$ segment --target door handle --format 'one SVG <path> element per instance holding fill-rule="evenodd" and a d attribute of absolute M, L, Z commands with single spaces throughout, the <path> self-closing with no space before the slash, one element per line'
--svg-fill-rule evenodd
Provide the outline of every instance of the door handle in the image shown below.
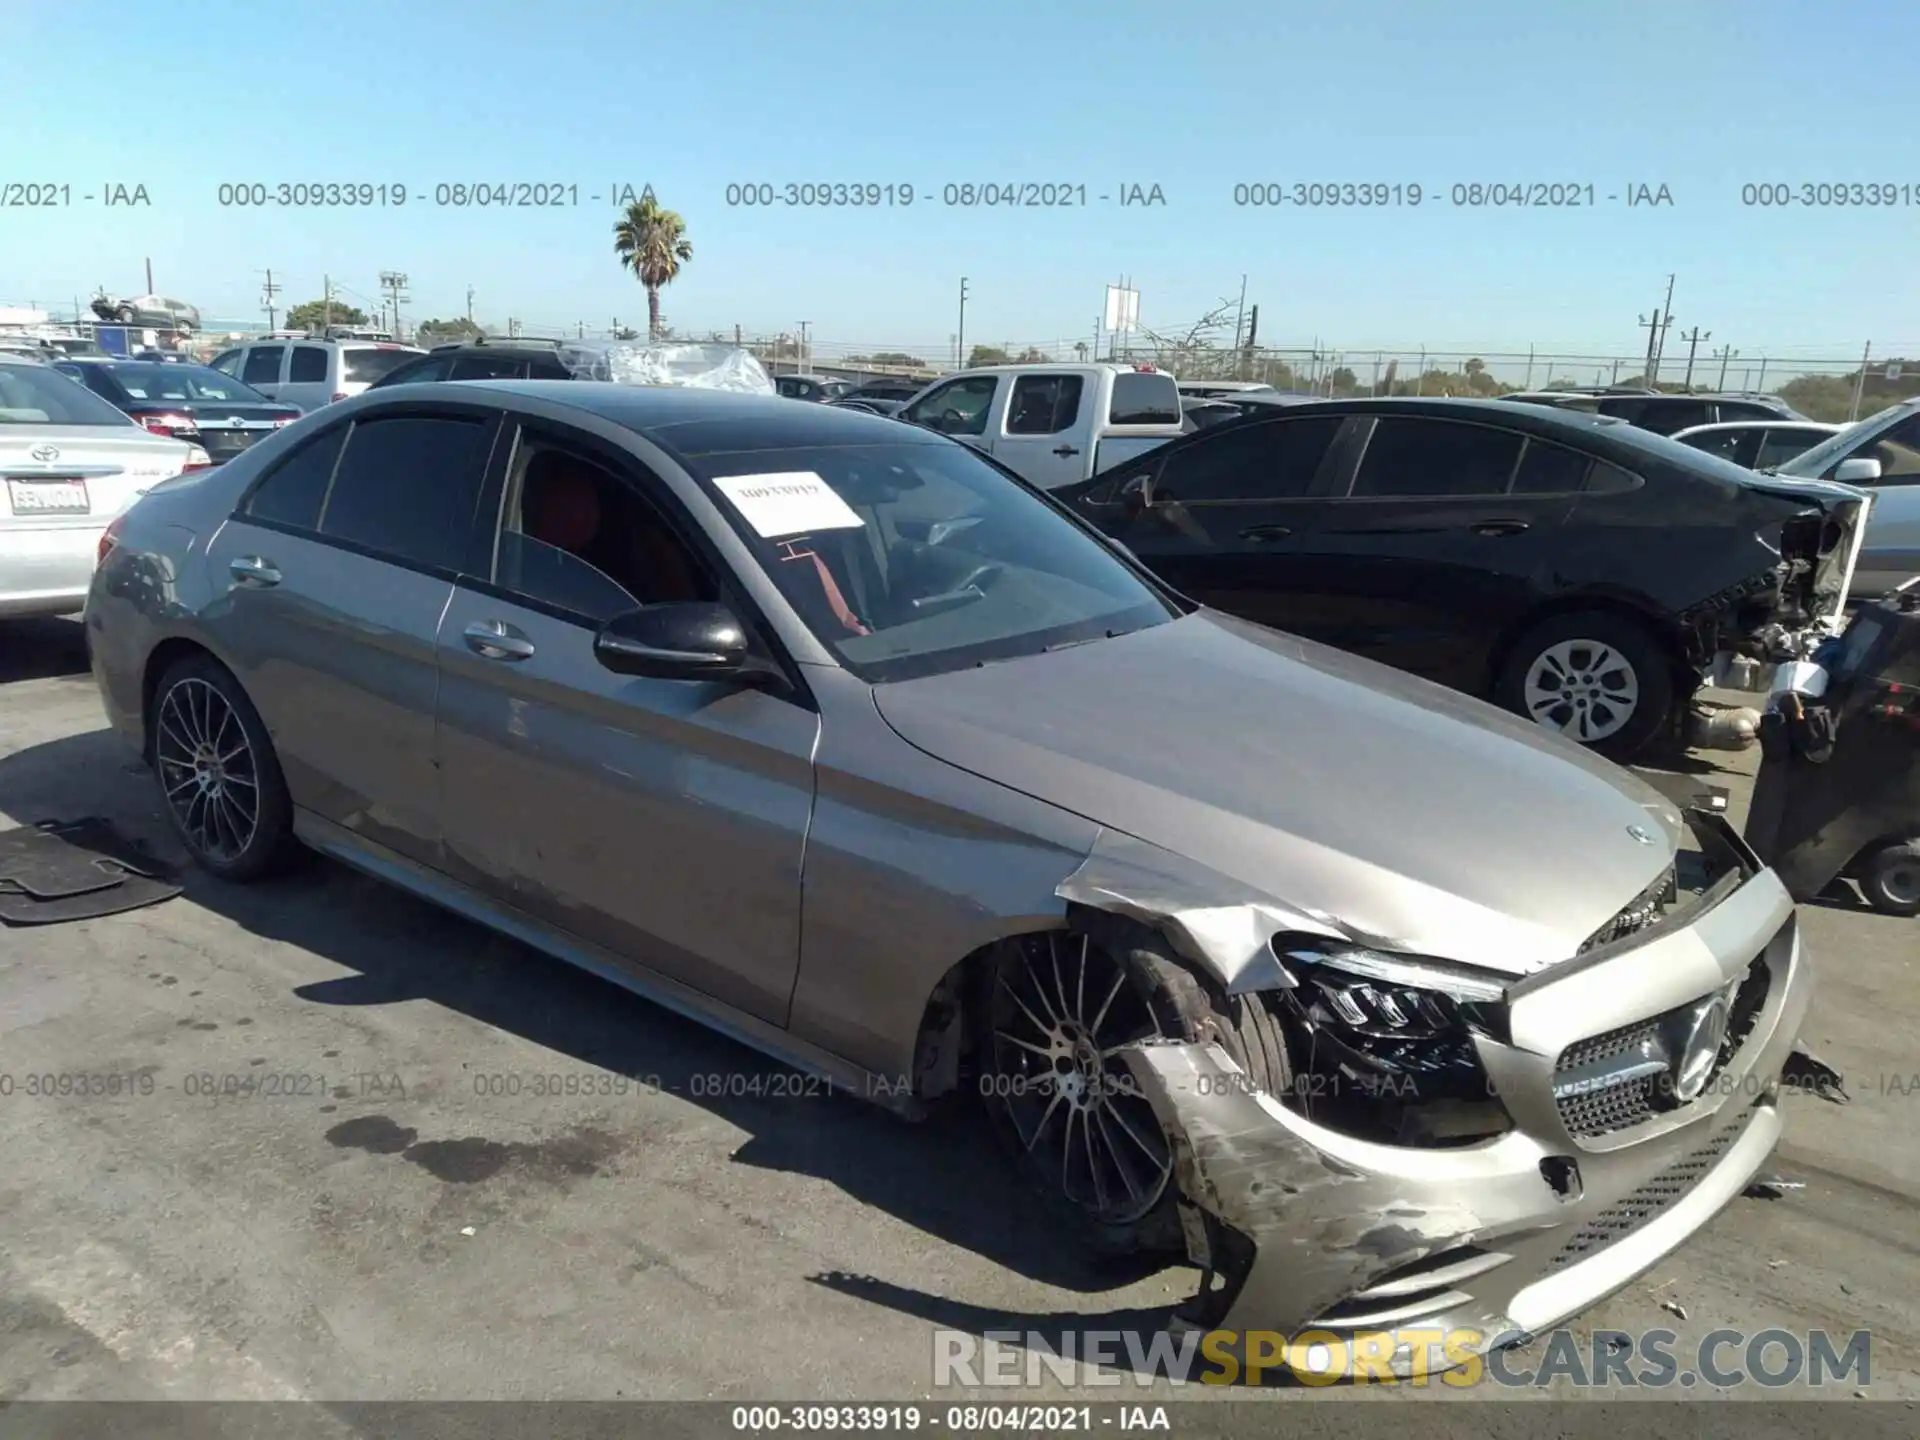
<path fill-rule="evenodd" d="M 1240 538 L 1253 543 L 1265 543 L 1289 538 L 1292 532 L 1290 527 L 1276 524 L 1251 526 L 1239 531 Z"/>
<path fill-rule="evenodd" d="M 1474 534 L 1491 537 L 1506 536 L 1524 533 L 1530 528 L 1528 522 L 1515 519 L 1504 519 L 1484 522 L 1473 525 L 1471 529 Z"/>
<path fill-rule="evenodd" d="M 255 588 L 268 588 L 279 584 L 283 578 L 281 572 L 267 560 L 258 556 L 244 556 L 233 559 L 229 566 L 230 573 L 238 583 Z"/>
<path fill-rule="evenodd" d="M 533 644 L 523 633 L 501 621 L 482 621 L 469 625 L 463 633 L 467 647 L 484 658 L 516 662 L 532 657 L 536 651 Z"/>
<path fill-rule="evenodd" d="M 1062 457 L 1071 457 L 1081 453 L 1079 448 L 1064 444 L 1051 451 L 1054 455 Z"/>

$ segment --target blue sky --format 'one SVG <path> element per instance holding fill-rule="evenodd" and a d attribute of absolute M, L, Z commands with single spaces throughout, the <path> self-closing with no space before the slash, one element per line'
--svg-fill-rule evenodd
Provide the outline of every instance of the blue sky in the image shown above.
<path fill-rule="evenodd" d="M 0 31 L 10 82 L 0 180 L 70 183 L 71 207 L 0 210 L 0 304 L 141 290 L 149 256 L 157 288 L 221 317 L 260 317 L 261 272 L 271 267 L 293 301 L 316 297 L 324 273 L 359 297 L 374 297 L 382 268 L 409 274 L 412 318 L 473 311 L 482 322 L 599 327 L 644 316 L 642 291 L 614 265 L 608 187 L 649 184 L 686 218 L 697 255 L 663 300 L 675 327 L 791 330 L 807 319 L 817 343 L 945 349 L 955 328 L 959 277 L 969 277 L 968 342 L 1090 339 L 1108 281 L 1132 276 L 1146 326 L 1183 329 L 1246 284 L 1265 344 L 1633 354 L 1672 271 L 1676 332 L 1696 325 L 1745 354 L 1919 353 L 1920 119 L 1920 6 L 1717 0 L 1198 7 L 1105 0 L 972 0 L 965 6 L 771 0 L 680 6 L 502 0 L 282 3 L 8 0 Z M 218 205 L 220 183 L 401 181 L 413 198 L 402 209 L 246 211 Z M 1315 211 L 1236 207 L 1236 182 L 1402 182 L 1430 192 L 1421 208 Z M 904 182 L 918 192 L 911 208 L 749 210 L 725 203 L 730 182 Z M 1741 205 L 1744 182 L 1906 182 L 1913 204 L 1888 210 L 1758 210 Z M 579 207 L 515 212 L 435 207 L 436 185 L 544 180 L 579 186 Z M 1552 211 L 1452 208 L 1449 187 L 1478 181 L 1594 184 L 1597 207 Z M 1090 204 L 1062 210 L 946 208 L 941 188 L 970 181 L 1084 184 Z M 89 77 L 103 53 L 142 54 L 147 35 L 171 62 L 153 87 Z M 110 181 L 147 186 L 150 207 L 105 209 L 79 199 Z M 1159 185 L 1164 206 L 1122 208 L 1098 195 Z M 1671 206 L 1627 208 L 1627 188 L 1668 186 Z"/>

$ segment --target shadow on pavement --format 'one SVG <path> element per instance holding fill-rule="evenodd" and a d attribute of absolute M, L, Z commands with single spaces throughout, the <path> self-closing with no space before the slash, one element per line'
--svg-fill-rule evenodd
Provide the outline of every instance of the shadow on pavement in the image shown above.
<path fill-rule="evenodd" d="M 84 626 L 77 618 L 56 618 L 0 619 L 0 685 L 28 680 L 86 675 L 90 673 Z"/>
<path fill-rule="evenodd" d="M 656 1077 L 663 1089 L 708 1111 L 751 1136 L 731 1157 L 738 1163 L 818 1177 L 916 1228 L 1040 1283 L 1088 1294 L 1138 1281 L 1156 1267 L 1103 1264 L 1083 1255 L 1068 1236 L 1051 1225 L 995 1151 L 983 1114 L 965 1103 L 916 1126 L 851 1097 L 780 1094 L 787 1068 L 692 1021 L 370 878 L 321 859 L 285 878 L 250 886 L 225 884 L 187 866 L 158 806 L 153 781 L 103 729 L 0 756 L 0 809 L 15 815 L 100 814 L 180 868 L 188 899 L 254 935 L 297 946 L 355 973 L 294 989 L 290 1001 L 336 1007 L 388 1006 L 424 999 L 592 1067 L 631 1077 Z M 718 1075 L 746 1094 L 695 1095 L 696 1080 Z M 1193 1285 L 1175 1279 L 1181 1299 Z"/>

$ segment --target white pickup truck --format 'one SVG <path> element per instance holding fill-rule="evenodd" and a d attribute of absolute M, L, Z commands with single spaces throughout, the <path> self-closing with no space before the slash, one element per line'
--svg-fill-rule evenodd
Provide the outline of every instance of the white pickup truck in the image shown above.
<path fill-rule="evenodd" d="M 935 381 L 897 412 L 897 419 L 932 429 L 980 449 L 1039 488 L 1052 489 L 1080 482 L 1181 436 L 1182 407 L 1175 377 L 1147 366 L 1097 363 L 1072 365 L 1028 364 L 975 368 Z"/>

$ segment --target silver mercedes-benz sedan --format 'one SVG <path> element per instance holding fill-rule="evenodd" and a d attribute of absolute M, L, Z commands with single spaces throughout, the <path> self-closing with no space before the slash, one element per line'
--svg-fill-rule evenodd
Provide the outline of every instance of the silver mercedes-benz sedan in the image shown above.
<path fill-rule="evenodd" d="M 1191 605 L 1043 495 L 960 443 L 846 409 L 688 390 L 506 380 L 388 388 L 308 416 L 218 469 L 160 485 L 115 525 L 86 610 L 93 665 L 112 725 L 153 767 L 181 841 L 217 877 L 251 881 L 308 848 L 369 871 L 907 1114 L 965 1095 L 981 1099 L 1046 1203 L 1095 1246 L 1181 1253 L 1214 1276 L 1192 1316 L 1233 1331 L 1473 1326 L 1494 1342 L 1568 1318 L 1654 1264 L 1741 1192 L 1780 1136 L 1781 1074 L 1807 1003 L 1809 971 L 1789 896 L 1720 817 L 1680 806 L 1543 728 L 1407 675 Z"/>

